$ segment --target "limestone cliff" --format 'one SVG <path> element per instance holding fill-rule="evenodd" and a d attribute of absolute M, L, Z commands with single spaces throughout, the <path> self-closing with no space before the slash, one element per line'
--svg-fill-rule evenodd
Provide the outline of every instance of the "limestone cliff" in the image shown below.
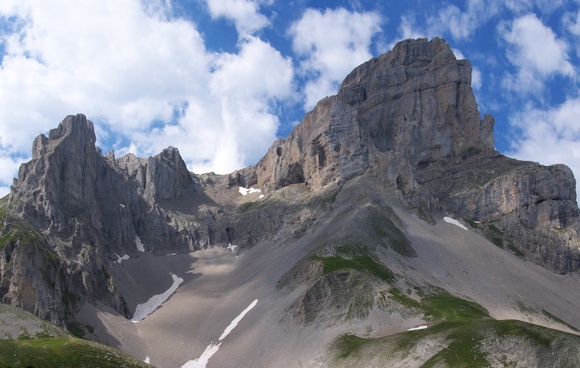
<path fill-rule="evenodd" d="M 382 177 L 387 185 L 396 186 L 407 205 L 427 219 L 434 213 L 451 213 L 474 223 L 484 222 L 480 230 L 503 247 L 508 247 L 550 269 L 562 273 L 575 271 L 580 267 L 579 214 L 576 202 L 575 181 L 571 171 L 562 165 L 546 167 L 533 163 L 516 161 L 503 156 L 494 150 L 493 117 L 487 114 L 481 119 L 471 85 L 471 66 L 467 60 L 457 60 L 445 40 L 437 38 L 430 41 L 423 39 L 401 41 L 390 51 L 355 68 L 344 80 L 337 95 L 322 99 L 287 139 L 278 139 L 255 168 L 258 186 L 278 188 L 302 182 L 314 191 L 332 184 L 338 184 L 364 173 Z"/>
<path fill-rule="evenodd" d="M 277 141 L 257 165 L 258 184 L 279 187 L 295 183 L 305 183 L 315 190 L 335 181 L 346 180 L 371 168 L 391 166 L 395 157 L 414 167 L 420 168 L 442 159 L 460 159 L 476 154 L 483 154 L 494 151 L 493 118 L 487 114 L 481 121 L 471 84 L 471 66 L 467 60 L 457 60 L 445 40 L 436 38 L 431 41 L 425 39 L 404 41 L 397 44 L 393 50 L 356 68 L 346 77 L 337 95 L 325 98 L 319 102 L 312 112 L 308 113 L 288 138 Z"/>

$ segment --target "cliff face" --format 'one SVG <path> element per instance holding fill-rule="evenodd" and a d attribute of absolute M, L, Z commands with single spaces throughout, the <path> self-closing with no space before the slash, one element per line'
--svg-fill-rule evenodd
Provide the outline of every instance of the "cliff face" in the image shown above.
<path fill-rule="evenodd" d="M 487 114 L 481 120 L 471 85 L 471 66 L 467 60 L 457 60 L 444 40 L 436 38 L 430 41 L 425 39 L 401 41 L 390 51 L 357 67 L 345 78 L 337 95 L 322 99 L 287 139 L 278 140 L 256 166 L 257 184 L 261 187 L 279 188 L 290 184 L 303 183 L 314 190 L 333 184 L 338 184 L 364 173 L 382 177 L 387 185 L 396 186 L 407 206 L 421 209 L 422 215 L 437 212 L 451 213 L 470 221 L 484 222 L 480 230 L 489 237 L 500 239 L 503 247 L 514 247 L 536 262 L 554 271 L 562 273 L 576 271 L 580 266 L 580 254 L 578 244 L 579 214 L 576 202 L 575 181 L 571 171 L 562 165 L 546 167 L 533 163 L 516 161 L 505 157 L 494 150 L 493 117 Z"/>
<path fill-rule="evenodd" d="M 184 253 L 211 246 L 233 244 L 248 247 L 266 239 L 286 244 L 300 237 L 317 224 L 317 219 L 333 215 L 332 197 L 347 181 L 367 175 L 396 204 L 411 209 L 428 222 L 447 213 L 471 222 L 475 228 L 504 249 L 511 250 L 557 273 L 575 272 L 580 268 L 579 215 L 575 194 L 575 181 L 569 168 L 559 165 L 549 167 L 509 159 L 494 151 L 493 118 L 486 114 L 482 120 L 471 87 L 471 68 L 469 62 L 457 59 L 442 39 L 401 41 L 393 50 L 354 69 L 344 81 L 337 95 L 322 99 L 287 138 L 276 141 L 257 165 L 223 176 L 211 174 L 197 175 L 188 171 L 176 148 L 170 147 L 154 157 L 145 159 L 129 155 L 116 159 L 112 153 L 103 156 L 96 146 L 93 125 L 84 115 L 69 116 L 47 136 L 41 135 L 33 142 L 33 159 L 22 166 L 8 198 L 2 204 L 0 296 L 5 300 L 62 325 L 79 302 L 101 301 L 126 315 L 131 314 L 107 270 L 124 255 L 137 258 L 144 252 L 155 254 Z M 271 202 L 256 209 L 258 202 L 241 200 L 236 187 L 258 186 Z M 304 190 L 313 196 L 308 201 L 304 199 Z"/>
<path fill-rule="evenodd" d="M 497 245 L 503 248 L 515 250 L 519 254 L 555 272 L 564 273 L 577 271 L 580 266 L 580 214 L 576 200 L 576 182 L 570 169 L 563 165 L 543 166 L 536 163 L 519 161 L 507 158 L 499 154 L 487 156 L 476 156 L 458 163 L 444 165 L 438 164 L 417 172 L 417 180 L 436 197 L 446 211 L 469 220 Z"/>
<path fill-rule="evenodd" d="M 188 226 L 183 218 L 173 215 L 165 208 L 171 200 L 178 199 L 189 201 L 196 193 L 194 177 L 187 169 L 177 150 L 171 147 L 151 158 L 140 159 L 130 154 L 117 160 L 112 153 L 103 157 L 95 144 L 95 136 L 92 123 L 83 115 L 67 116 L 57 129 L 51 130 L 48 137 L 41 135 L 34 141 L 32 160 L 22 166 L 7 203 L 3 231 L 8 246 L 4 247 L 4 262 L 0 263 L 4 288 L 3 300 L 31 311 L 61 325 L 77 302 L 100 300 L 126 315 L 130 315 L 108 271 L 110 265 L 124 255 L 135 257 L 145 251 L 157 254 L 191 251 L 207 244 L 209 226 Z M 11 235 L 12 223 L 23 223 L 31 247 Z M 203 218 L 208 213 L 200 211 L 199 216 Z M 139 249 L 137 243 L 143 244 L 143 250 Z M 51 293 L 57 297 L 47 298 Z"/>
<path fill-rule="evenodd" d="M 493 118 L 487 114 L 481 121 L 471 86 L 471 66 L 467 60 L 457 60 L 444 40 L 436 38 L 430 42 L 424 39 L 403 41 L 397 44 L 393 50 L 356 68 L 346 77 L 337 95 L 322 99 L 287 139 L 276 142 L 261 161 L 256 165 L 258 184 L 279 187 L 295 183 L 306 183 L 312 188 L 316 189 L 335 181 L 346 180 L 371 168 L 392 166 L 392 155 L 414 167 L 420 168 L 442 159 L 459 159 L 478 154 L 485 154 L 494 151 Z"/>

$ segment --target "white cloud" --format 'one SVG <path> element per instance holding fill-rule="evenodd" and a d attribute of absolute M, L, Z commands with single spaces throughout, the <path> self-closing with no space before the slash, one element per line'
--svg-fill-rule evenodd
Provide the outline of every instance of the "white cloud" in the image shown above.
<path fill-rule="evenodd" d="M 259 13 L 259 6 L 265 1 L 253 0 L 206 0 L 210 14 L 213 19 L 223 17 L 234 22 L 239 33 L 242 34 L 252 34 L 268 25 L 269 21 L 264 15 Z"/>
<path fill-rule="evenodd" d="M 197 97 L 188 99 L 188 105 L 178 125 L 168 125 L 150 132 L 144 132 L 135 139 L 140 146 L 149 148 L 146 154 L 154 154 L 169 145 L 177 146 L 188 165 L 195 172 L 213 171 L 226 173 L 255 162 L 264 155 L 270 144 L 275 140 L 279 121 L 272 111 L 280 100 L 294 98 L 292 63 L 290 59 L 284 57 L 270 45 L 255 37 L 248 36 L 240 41 L 237 54 L 224 53 L 216 55 L 211 67 L 212 72 L 205 91 L 206 98 Z"/>
<path fill-rule="evenodd" d="M 140 1 L 90 0 L 79 2 L 22 0 L 0 3 L 0 18 L 20 23 L 12 33 L 0 33 L 0 42 L 4 41 L 6 50 L 0 72 L 0 154 L 9 157 L 29 155 L 33 139 L 39 134 L 56 126 L 66 115 L 81 112 L 95 122 L 101 145 L 108 135 L 117 139 L 112 144 L 118 153 L 132 152 L 140 156 L 155 154 L 170 145 L 176 146 L 191 169 L 225 173 L 257 161 L 274 139 L 279 120 L 272 112 L 280 98 L 291 98 L 293 75 L 291 62 L 265 42 L 248 35 L 241 37 L 236 54 L 209 53 L 205 48 L 203 39 L 193 24 L 182 19 L 167 18 L 171 11 L 168 1 L 147 2 L 145 9 Z M 0 186 L 8 184 L 5 178 L 0 178 Z"/>
<path fill-rule="evenodd" d="M 534 91 L 539 92 L 542 87 L 542 81 L 547 77 L 559 74 L 571 77 L 576 74 L 567 54 L 568 46 L 565 42 L 557 37 L 550 27 L 543 24 L 535 14 L 527 14 L 514 20 L 509 28 L 500 30 L 505 32 L 502 37 L 508 42 L 507 56 L 511 63 L 518 68 L 518 75 L 507 78 L 504 87 L 515 90 Z"/>
<path fill-rule="evenodd" d="M 0 183 L 5 184 L 0 186 L 0 198 L 1 198 L 8 194 L 10 190 L 10 185 L 15 177 L 17 172 L 20 165 L 24 160 L 23 159 L 15 158 L 10 157 L 6 152 L 0 152 Z"/>
<path fill-rule="evenodd" d="M 304 91 L 306 98 L 305 108 L 308 109 L 314 106 L 318 100 L 328 95 L 335 94 L 342 79 L 355 67 L 373 57 L 369 50 L 373 35 L 380 31 L 381 18 L 376 13 L 368 12 L 350 12 L 342 8 L 321 11 L 316 9 L 307 9 L 299 20 L 292 25 L 290 31 L 294 51 L 303 58 L 300 62 L 301 71 L 312 79 L 306 85 Z"/>
<path fill-rule="evenodd" d="M 472 82 L 471 82 L 473 89 L 477 90 L 481 89 L 482 85 L 482 75 L 480 69 L 476 67 L 472 67 Z"/>
<path fill-rule="evenodd" d="M 565 14 L 564 18 L 563 16 L 563 21 L 565 26 L 568 30 L 568 31 L 577 36 L 580 36 L 580 11 L 579 9 L 576 13 L 570 12 Z"/>
<path fill-rule="evenodd" d="M 470 38 L 478 27 L 485 23 L 499 12 L 501 8 L 502 1 L 492 0 L 468 0 L 464 11 L 455 5 L 448 5 L 440 9 L 436 16 L 428 18 L 427 25 L 430 34 L 442 35 L 449 32 L 454 39 L 460 40 Z"/>
<path fill-rule="evenodd" d="M 416 39 L 426 37 L 425 31 L 419 29 L 416 25 L 415 19 L 409 15 L 405 15 L 401 17 L 401 21 L 400 25 L 398 29 L 400 33 L 400 39 L 404 40 L 405 39 Z"/>
<path fill-rule="evenodd" d="M 519 159 L 536 161 L 547 165 L 563 163 L 570 167 L 578 180 L 580 176 L 580 121 L 578 117 L 580 113 L 580 98 L 570 98 L 561 105 L 547 110 L 536 109 L 530 106 L 512 118 L 511 122 L 522 134 L 512 140 L 512 151 L 507 154 Z"/>

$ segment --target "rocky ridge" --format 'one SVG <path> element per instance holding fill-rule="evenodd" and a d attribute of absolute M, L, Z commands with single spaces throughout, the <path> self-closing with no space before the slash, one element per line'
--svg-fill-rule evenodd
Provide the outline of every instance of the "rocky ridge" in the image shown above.
<path fill-rule="evenodd" d="M 575 191 L 576 183 L 571 170 L 563 165 L 543 166 L 536 163 L 517 161 L 504 156 L 494 150 L 493 117 L 486 114 L 481 120 L 471 85 L 471 66 L 467 60 L 457 60 L 445 40 L 436 38 L 432 40 L 409 40 L 398 43 L 393 50 L 354 69 L 345 79 L 337 95 L 322 99 L 287 139 L 278 139 L 255 167 L 258 187 L 279 188 L 290 184 L 303 183 L 313 190 L 333 184 L 339 184 L 364 173 L 381 177 L 387 185 L 396 186 L 403 202 L 428 218 L 433 212 L 449 213 L 475 223 L 482 223 L 481 230 L 503 247 L 512 247 L 537 263 L 559 273 L 575 272 L 580 266 L 579 215 Z"/>
<path fill-rule="evenodd" d="M 580 266 L 579 215 L 575 194 L 575 181 L 569 168 L 559 165 L 547 167 L 506 158 L 494 150 L 493 118 L 487 114 L 481 120 L 471 85 L 471 67 L 467 60 L 457 60 L 444 39 L 402 41 L 393 50 L 356 68 L 343 82 L 337 95 L 322 99 L 287 138 L 276 141 L 257 165 L 226 175 L 189 173 L 176 148 L 170 147 L 154 157 L 144 159 L 129 155 L 117 159 L 112 152 L 103 156 L 96 146 L 93 125 L 84 115 L 69 116 L 47 136 L 41 135 L 33 143 L 33 159 L 22 166 L 8 199 L 3 202 L 0 293 L 3 300 L 64 326 L 82 303 L 102 302 L 129 318 L 131 311 L 108 270 L 124 255 L 137 258 L 144 252 L 153 254 L 184 253 L 209 247 L 234 244 L 247 248 L 264 241 L 290 245 L 328 217 L 349 208 L 333 208 L 333 201 L 348 181 L 367 176 L 380 185 L 383 198 L 372 199 L 386 208 L 386 202 L 408 208 L 427 221 L 448 213 L 473 223 L 475 228 L 497 244 L 558 273 L 576 272 Z M 259 187 L 266 196 L 263 201 L 239 199 L 238 187 Z M 402 255 L 412 257 L 411 251 Z"/>

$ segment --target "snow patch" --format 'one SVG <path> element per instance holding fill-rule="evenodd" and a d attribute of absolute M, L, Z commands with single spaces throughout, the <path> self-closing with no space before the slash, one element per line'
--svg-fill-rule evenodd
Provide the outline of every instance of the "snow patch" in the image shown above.
<path fill-rule="evenodd" d="M 114 254 L 116 255 L 118 259 L 117 258 L 116 263 L 120 263 L 119 264 L 124 260 L 128 260 L 130 258 L 128 254 L 123 255 L 122 257 L 120 256 L 116 253 Z"/>
<path fill-rule="evenodd" d="M 174 256 L 177 254 L 175 253 L 168 253 L 170 254 L 166 254 L 166 256 Z"/>
<path fill-rule="evenodd" d="M 131 321 L 135 323 L 139 322 L 152 313 L 158 308 L 176 291 L 178 287 L 184 280 L 172 273 L 173 283 L 171 287 L 166 291 L 162 294 L 155 295 L 150 298 L 147 302 L 137 305 L 135 312 Z"/>
<path fill-rule="evenodd" d="M 264 194 L 260 194 L 260 196 L 258 198 L 260 199 L 264 197 Z"/>
<path fill-rule="evenodd" d="M 135 241 L 137 249 L 141 252 L 145 252 L 144 245 L 139 237 L 140 236 L 136 236 Z"/>
<path fill-rule="evenodd" d="M 249 311 L 253 308 L 254 308 L 258 301 L 258 299 L 255 299 L 249 306 L 236 317 L 224 331 L 220 337 L 219 336 L 219 341 L 222 341 L 237 325 Z"/>
<path fill-rule="evenodd" d="M 124 204 L 120 204 L 120 206 L 121 208 L 125 208 L 125 205 Z"/>
<path fill-rule="evenodd" d="M 251 188 L 247 188 L 239 187 L 239 192 L 244 196 L 253 193 L 258 193 L 262 191 L 259 189 Z"/>
<path fill-rule="evenodd" d="M 217 344 L 212 344 L 208 345 L 202 354 L 198 359 L 191 360 L 184 364 L 181 368 L 205 368 L 208 363 L 209 359 L 218 351 L 221 344 L 221 342 Z"/>
<path fill-rule="evenodd" d="M 462 224 L 458 221 L 452 218 L 448 217 L 444 217 L 444 221 L 451 224 L 455 225 L 465 230 L 468 230 L 467 227 Z"/>
<path fill-rule="evenodd" d="M 144 363 L 145 363 L 149 364 L 150 362 L 150 358 L 147 356 L 144 361 Z"/>
<path fill-rule="evenodd" d="M 238 245 L 232 245 L 230 242 L 227 247 L 227 249 L 228 249 L 235 253 L 235 252 L 238 247 Z"/>
<path fill-rule="evenodd" d="M 427 324 L 422 326 L 414 327 L 407 330 L 407 331 L 411 331 L 422 330 L 428 328 Z"/>
<path fill-rule="evenodd" d="M 210 358 L 218 351 L 223 339 L 232 331 L 249 311 L 258 303 L 258 299 L 255 299 L 252 303 L 237 316 L 226 328 L 220 337 L 218 343 L 210 343 L 199 358 L 187 362 L 180 368 L 205 368 Z"/>

